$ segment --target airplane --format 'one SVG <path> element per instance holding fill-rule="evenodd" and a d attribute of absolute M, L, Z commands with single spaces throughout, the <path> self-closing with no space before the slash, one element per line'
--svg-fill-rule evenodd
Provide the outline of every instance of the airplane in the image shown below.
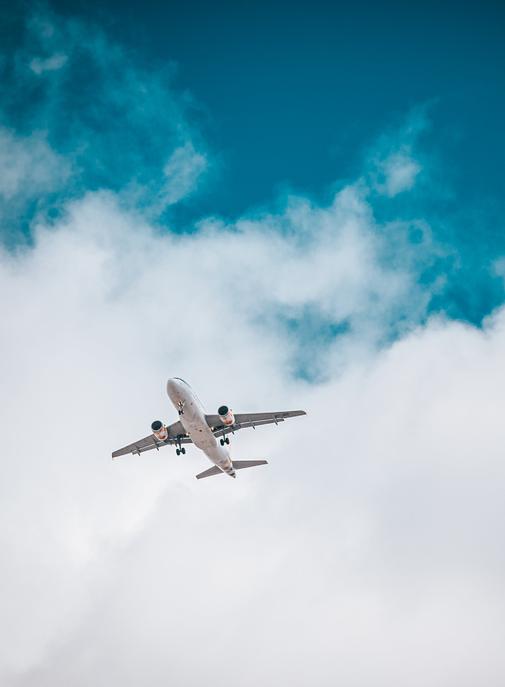
<path fill-rule="evenodd" d="M 202 450 L 214 466 L 195 476 L 200 479 L 224 473 L 235 479 L 237 470 L 267 464 L 267 460 L 231 460 L 227 446 L 231 442 L 227 434 L 249 427 L 256 427 L 268 424 L 278 424 L 286 419 L 307 414 L 302 410 L 255 413 L 236 414 L 226 405 L 220 406 L 217 414 L 205 414 L 202 404 L 188 383 L 181 378 L 175 377 L 168 380 L 167 385 L 168 396 L 178 412 L 179 420 L 168 426 L 156 419 L 151 426 L 152 434 L 113 452 L 112 459 L 127 454 L 138 454 L 167 445 L 176 445 L 176 455 L 185 454 L 187 449 L 182 445 L 192 443 L 198 448 Z"/>

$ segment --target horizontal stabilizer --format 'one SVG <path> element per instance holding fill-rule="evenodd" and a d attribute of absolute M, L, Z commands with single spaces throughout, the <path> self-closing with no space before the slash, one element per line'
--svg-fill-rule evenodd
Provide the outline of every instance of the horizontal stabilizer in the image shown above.
<path fill-rule="evenodd" d="M 233 467 L 237 470 L 256 466 L 261 465 L 267 464 L 267 460 L 241 460 L 237 461 L 232 461 Z"/>
<path fill-rule="evenodd" d="M 236 470 L 267 464 L 266 460 L 241 460 L 237 461 L 232 461 L 233 467 Z M 203 472 L 196 475 L 196 479 L 200 479 L 220 474 L 225 474 L 217 465 Z"/>
<path fill-rule="evenodd" d="M 215 466 L 198 474 L 196 476 L 197 479 L 200 479 L 220 474 L 223 472 L 218 466 Z"/>

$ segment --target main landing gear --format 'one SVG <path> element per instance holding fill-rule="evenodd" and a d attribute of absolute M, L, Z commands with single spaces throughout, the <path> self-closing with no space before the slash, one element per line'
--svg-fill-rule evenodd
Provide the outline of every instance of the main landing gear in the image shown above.
<path fill-rule="evenodd" d="M 186 453 L 186 449 L 182 446 L 180 438 L 178 437 L 176 441 L 177 441 L 176 446 L 177 446 L 176 451 L 176 455 L 178 456 Z"/>
<path fill-rule="evenodd" d="M 230 445 L 230 441 L 228 437 L 223 437 L 225 438 L 221 438 L 220 441 L 221 446 L 224 446 L 226 444 Z"/>

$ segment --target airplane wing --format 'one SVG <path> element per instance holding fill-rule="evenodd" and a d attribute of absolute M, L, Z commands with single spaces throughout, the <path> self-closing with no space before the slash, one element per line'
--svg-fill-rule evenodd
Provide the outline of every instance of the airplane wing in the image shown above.
<path fill-rule="evenodd" d="M 224 425 L 220 416 L 215 414 L 205 416 L 208 424 L 211 428 L 215 436 L 225 436 L 226 434 L 234 432 L 240 429 L 251 427 L 255 428 L 259 426 L 270 424 L 278 424 L 289 418 L 299 416 L 306 415 L 306 412 L 302 410 L 295 410 L 291 411 L 285 411 L 254 413 L 238 413 L 234 414 L 235 422 L 231 425 Z"/>
<path fill-rule="evenodd" d="M 127 454 L 140 454 L 147 451 L 167 445 L 182 444 L 192 443 L 192 441 L 187 435 L 180 421 L 178 421 L 167 427 L 168 433 L 168 438 L 164 441 L 160 441 L 152 434 L 113 452 L 112 459 Z"/>

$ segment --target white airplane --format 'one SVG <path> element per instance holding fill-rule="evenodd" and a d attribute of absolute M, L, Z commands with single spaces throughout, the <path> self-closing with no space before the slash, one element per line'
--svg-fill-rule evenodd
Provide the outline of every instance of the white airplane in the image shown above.
<path fill-rule="evenodd" d="M 227 447 L 229 440 L 228 434 L 243 428 L 283 422 L 285 419 L 306 414 L 304 410 L 257 413 L 235 414 L 225 405 L 219 407 L 217 415 L 206 414 L 201 403 L 187 382 L 176 377 L 167 381 L 167 392 L 169 397 L 179 414 L 179 421 L 167 426 L 157 419 L 151 424 L 152 434 L 112 453 L 112 459 L 127 454 L 140 454 L 146 451 L 166 445 L 175 445 L 177 455 L 185 454 L 184 444 L 192 443 L 204 452 L 214 466 L 196 475 L 197 479 L 225 473 L 235 478 L 236 470 L 266 464 L 267 460 L 250 460 L 236 461 L 231 459 Z"/>

